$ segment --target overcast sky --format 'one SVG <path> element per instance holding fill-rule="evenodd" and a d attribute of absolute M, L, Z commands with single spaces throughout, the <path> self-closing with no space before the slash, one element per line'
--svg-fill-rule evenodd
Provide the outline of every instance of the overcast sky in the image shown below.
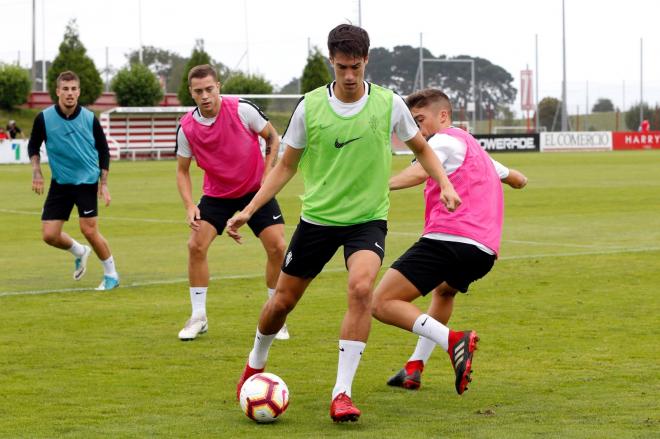
<path fill-rule="evenodd" d="M 425 47 L 435 55 L 470 55 L 485 58 L 509 71 L 515 79 L 515 86 L 519 89 L 521 69 L 535 64 L 535 34 L 539 37 L 539 98 L 547 96 L 561 97 L 562 65 L 561 0 L 406 0 L 338 0 L 319 2 L 311 0 L 187 0 L 36 0 L 36 57 L 51 60 L 55 57 L 68 19 L 77 18 L 81 39 L 100 70 L 105 67 L 107 46 L 111 67 L 118 68 L 125 64 L 127 51 L 139 47 L 140 42 L 189 55 L 196 39 L 204 38 L 206 49 L 212 57 L 231 67 L 262 74 L 278 87 L 303 71 L 309 42 L 327 54 L 325 44 L 328 31 L 337 24 L 349 21 L 358 25 L 360 8 L 362 26 L 369 32 L 372 47 L 417 46 L 422 32 Z M 640 37 L 644 46 L 644 100 L 653 104 L 660 102 L 660 0 L 566 0 L 566 12 L 568 105 L 570 113 L 585 112 L 588 85 L 589 107 L 600 97 L 609 98 L 618 106 L 628 107 L 640 100 Z M 32 0 L 0 0 L 0 61 L 15 62 L 20 55 L 20 65 L 29 66 L 31 59 Z"/>

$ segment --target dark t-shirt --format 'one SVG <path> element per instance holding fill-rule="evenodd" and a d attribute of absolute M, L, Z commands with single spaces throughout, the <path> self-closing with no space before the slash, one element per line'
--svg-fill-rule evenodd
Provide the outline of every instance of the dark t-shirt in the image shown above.
<path fill-rule="evenodd" d="M 14 139 L 17 137 L 18 133 L 22 133 L 22 131 L 18 126 L 14 125 L 13 128 L 8 126 L 7 129 L 7 131 L 12 139 Z"/>

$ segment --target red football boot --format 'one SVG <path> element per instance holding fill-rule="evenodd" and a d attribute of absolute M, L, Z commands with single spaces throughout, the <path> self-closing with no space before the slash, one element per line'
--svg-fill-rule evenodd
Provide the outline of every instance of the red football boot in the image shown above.
<path fill-rule="evenodd" d="M 470 330 L 459 332 L 450 330 L 449 336 L 448 351 L 456 377 L 455 384 L 456 390 L 459 395 L 463 393 L 467 389 L 467 385 L 471 380 L 473 354 L 477 347 L 477 342 L 480 340 L 475 331 Z"/>
<path fill-rule="evenodd" d="M 246 380 L 255 374 L 263 372 L 266 368 L 257 369 L 251 368 L 247 363 L 237 384 L 236 399 L 239 400 L 242 387 Z"/>
<path fill-rule="evenodd" d="M 351 398 L 344 392 L 337 395 L 332 401 L 330 409 L 330 415 L 334 422 L 345 422 L 349 421 L 353 422 L 357 421 L 362 412 L 359 409 L 353 405 Z"/>

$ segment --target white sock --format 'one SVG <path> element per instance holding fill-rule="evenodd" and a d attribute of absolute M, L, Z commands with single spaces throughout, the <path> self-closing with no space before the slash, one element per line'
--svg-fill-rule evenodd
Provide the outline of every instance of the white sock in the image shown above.
<path fill-rule="evenodd" d="M 414 323 L 412 330 L 414 333 L 432 340 L 434 342 L 442 347 L 446 352 L 448 349 L 449 328 L 426 314 L 421 314 Z"/>
<path fill-rule="evenodd" d="M 366 346 L 365 342 L 350 340 L 339 340 L 339 354 L 338 365 L 337 380 L 332 392 L 332 400 L 339 394 L 345 392 L 350 398 L 352 383 L 356 372 L 363 352 Z"/>
<path fill-rule="evenodd" d="M 421 360 L 425 364 L 426 364 L 433 351 L 436 346 L 436 343 L 426 337 L 420 336 L 419 338 L 414 352 L 408 361 L 414 361 Z"/>
<path fill-rule="evenodd" d="M 84 253 L 85 251 L 85 247 L 76 241 L 72 239 L 73 243 L 73 245 L 67 250 L 77 258 L 81 257 Z"/>
<path fill-rule="evenodd" d="M 104 275 L 114 277 L 118 277 L 116 270 L 114 261 L 113 256 L 111 256 L 107 259 L 102 261 L 104 271 Z"/>
<path fill-rule="evenodd" d="M 249 355 L 248 364 L 252 369 L 264 369 L 268 356 L 269 349 L 275 338 L 276 334 L 266 335 L 260 333 L 258 329 L 257 329 L 253 348 Z"/>
<path fill-rule="evenodd" d="M 268 291 L 268 297 L 271 298 L 274 294 L 276 290 L 275 288 L 269 288 L 267 289 Z"/>
<path fill-rule="evenodd" d="M 190 295 L 192 307 L 192 317 L 206 317 L 206 299 L 207 291 L 208 287 L 190 287 Z"/>

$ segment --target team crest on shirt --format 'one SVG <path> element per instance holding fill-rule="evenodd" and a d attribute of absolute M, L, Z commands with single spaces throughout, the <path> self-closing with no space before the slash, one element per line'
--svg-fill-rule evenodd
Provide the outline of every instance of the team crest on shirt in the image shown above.
<path fill-rule="evenodd" d="M 379 122 L 379 118 L 375 115 L 371 115 L 370 119 L 369 120 L 369 125 L 373 133 L 376 134 L 378 130 Z"/>

